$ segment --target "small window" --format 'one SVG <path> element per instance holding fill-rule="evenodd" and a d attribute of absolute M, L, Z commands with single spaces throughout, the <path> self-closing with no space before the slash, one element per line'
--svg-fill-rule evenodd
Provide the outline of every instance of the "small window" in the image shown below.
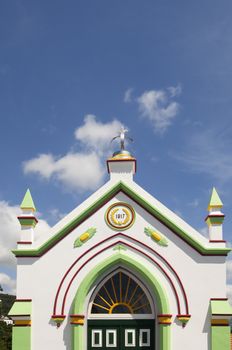
<path fill-rule="evenodd" d="M 102 330 L 92 330 L 92 342 L 91 340 L 92 347 L 102 347 Z"/>
<path fill-rule="evenodd" d="M 117 330 L 115 329 L 109 329 L 107 330 L 106 331 L 106 346 L 109 347 L 117 347 Z"/>
<path fill-rule="evenodd" d="M 139 332 L 139 345 L 140 347 L 145 346 L 150 346 L 150 329 L 140 329 Z"/>
<path fill-rule="evenodd" d="M 135 347 L 136 345 L 136 330 L 134 329 L 126 329 L 125 332 L 125 347 Z"/>

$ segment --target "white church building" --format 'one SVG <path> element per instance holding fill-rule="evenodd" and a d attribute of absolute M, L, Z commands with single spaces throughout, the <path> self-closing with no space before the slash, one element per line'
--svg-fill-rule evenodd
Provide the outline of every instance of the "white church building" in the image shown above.
<path fill-rule="evenodd" d="M 37 238 L 33 229 L 38 221 L 35 215 L 35 207 L 29 189 L 26 193 L 21 205 L 22 213 L 18 218 L 21 226 L 17 247 L 13 252 L 17 258 L 17 298 L 8 315 L 14 320 L 12 346 L 12 350 L 109 350 L 230 350 L 230 331 L 229 322 L 232 312 L 226 296 L 226 257 L 230 251 L 223 237 L 222 227 L 224 216 L 222 212 L 222 202 L 214 188 L 210 199 L 206 221 L 208 228 L 208 238 L 203 236 L 181 218 L 135 183 L 133 177 L 136 171 L 136 159 L 122 147 L 121 151 L 117 152 L 106 161 L 110 179 L 106 183 L 47 232 Z"/>

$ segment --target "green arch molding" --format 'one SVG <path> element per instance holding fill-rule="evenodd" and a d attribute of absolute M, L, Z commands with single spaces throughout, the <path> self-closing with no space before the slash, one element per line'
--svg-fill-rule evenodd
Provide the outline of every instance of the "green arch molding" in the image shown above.
<path fill-rule="evenodd" d="M 156 296 L 157 308 L 157 314 L 170 314 L 170 308 L 166 292 L 160 283 L 150 271 L 141 264 L 129 257 L 119 252 L 97 265 L 85 278 L 78 289 L 74 300 L 73 309 L 73 314 L 83 314 L 85 310 L 84 311 L 85 300 L 90 289 L 98 278 L 103 276 L 106 272 L 116 265 L 121 265 L 130 269 L 135 272 L 138 272 L 142 277 L 145 283 L 147 282 L 152 292 Z M 158 348 L 161 350 L 170 350 L 170 325 L 158 325 L 159 340 L 159 344 Z M 73 335 L 72 350 L 79 350 L 84 349 L 84 327 L 81 325 L 73 325 Z"/>

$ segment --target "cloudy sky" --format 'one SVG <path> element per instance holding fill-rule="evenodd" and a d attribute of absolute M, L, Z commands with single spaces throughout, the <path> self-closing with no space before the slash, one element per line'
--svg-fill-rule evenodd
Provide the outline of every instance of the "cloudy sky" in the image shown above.
<path fill-rule="evenodd" d="M 54 1 L 8 0 L 0 3 L 0 159 L 1 163 L 0 180 L 0 282 L 6 292 L 15 292 L 15 260 L 9 250 L 14 248 L 19 236 L 19 226 L 16 217 L 19 212 L 19 205 L 27 188 L 31 189 L 40 220 L 37 230 L 47 229 L 55 223 L 107 180 L 105 160 L 117 146 L 108 144 L 121 126 L 125 124 L 134 140 L 129 148 L 138 161 L 138 171 L 135 180 L 148 191 L 204 234 L 208 234 L 204 221 L 211 189 L 215 185 L 223 201 L 226 217 L 224 227 L 224 237 L 231 243 L 232 217 L 232 126 L 231 120 L 232 102 L 232 2 L 228 0 L 183 1 L 163 0 L 86 1 L 58 0 Z M 232 293 L 232 261 L 228 262 L 228 290 Z"/>

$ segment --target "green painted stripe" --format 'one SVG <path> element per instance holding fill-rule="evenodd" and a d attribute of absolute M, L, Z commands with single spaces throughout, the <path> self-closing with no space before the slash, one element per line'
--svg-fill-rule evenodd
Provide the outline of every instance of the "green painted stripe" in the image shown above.
<path fill-rule="evenodd" d="M 11 250 L 17 257 L 24 256 L 32 256 L 36 257 L 43 254 L 71 231 L 104 204 L 111 199 L 114 195 L 120 191 L 122 191 L 126 194 L 132 199 L 145 208 L 150 214 L 154 216 L 163 223 L 180 237 L 185 240 L 188 244 L 197 250 L 200 254 L 205 255 L 227 255 L 231 250 L 231 248 L 209 248 L 204 246 L 180 227 L 174 223 L 163 214 L 159 211 L 130 188 L 122 182 L 119 182 L 101 197 L 85 210 L 77 217 L 68 224 L 63 227 L 57 234 L 47 241 L 37 249 L 25 250 Z"/>

